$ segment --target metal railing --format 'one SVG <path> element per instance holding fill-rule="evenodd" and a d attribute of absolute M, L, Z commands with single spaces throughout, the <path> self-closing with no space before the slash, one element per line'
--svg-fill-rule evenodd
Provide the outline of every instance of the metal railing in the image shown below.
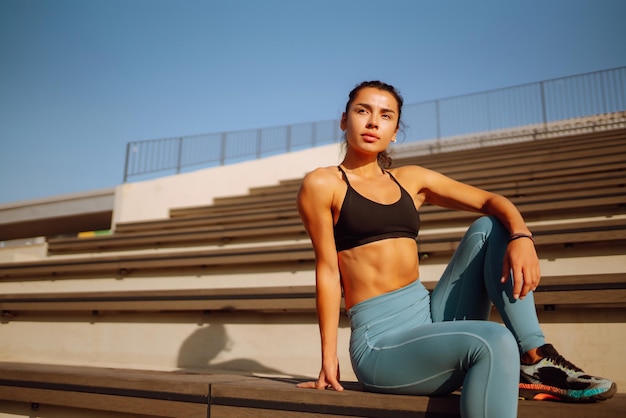
<path fill-rule="evenodd" d="M 550 122 L 626 110 L 626 67 L 616 68 L 477 93 L 406 105 L 403 109 L 404 142 L 420 141 L 523 126 L 541 124 L 545 125 Z M 338 141 L 342 136 L 338 119 L 249 130 L 129 142 L 127 146 L 124 177 L 124 183 L 131 178 L 172 174 L 199 167 L 208 167 L 255 159 L 331 143 Z"/>

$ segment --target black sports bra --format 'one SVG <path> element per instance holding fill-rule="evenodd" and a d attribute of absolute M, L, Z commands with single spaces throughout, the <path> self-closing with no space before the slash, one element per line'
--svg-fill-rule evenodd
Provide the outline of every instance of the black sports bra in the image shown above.
<path fill-rule="evenodd" d="M 406 237 L 416 239 L 419 231 L 420 223 L 419 214 L 410 195 L 400 184 L 391 173 L 386 172 L 400 189 L 401 195 L 399 200 L 391 204 L 381 204 L 368 199 L 361 195 L 351 186 L 346 174 L 342 168 L 338 166 L 347 185 L 347 191 L 342 204 L 338 220 L 334 227 L 334 235 L 336 248 L 338 252 L 376 241 L 392 238 Z"/>

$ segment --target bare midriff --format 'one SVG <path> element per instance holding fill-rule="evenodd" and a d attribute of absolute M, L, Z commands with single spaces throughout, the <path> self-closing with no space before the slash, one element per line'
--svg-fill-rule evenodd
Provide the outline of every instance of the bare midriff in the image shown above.
<path fill-rule="evenodd" d="M 403 287 L 415 281 L 419 277 L 418 269 L 417 242 L 410 238 L 392 238 L 374 242 L 339 252 L 339 267 L 343 285 L 346 308 L 350 309 L 355 304 L 371 298 Z"/>

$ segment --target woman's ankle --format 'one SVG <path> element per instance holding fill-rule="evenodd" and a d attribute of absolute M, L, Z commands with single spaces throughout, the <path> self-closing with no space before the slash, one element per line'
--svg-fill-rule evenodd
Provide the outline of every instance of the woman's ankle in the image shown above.
<path fill-rule="evenodd" d="M 525 365 L 529 365 L 534 364 L 540 361 L 540 360 L 544 357 L 540 355 L 539 351 L 539 347 L 538 347 L 531 349 L 524 353 L 521 357 L 521 363 Z"/>

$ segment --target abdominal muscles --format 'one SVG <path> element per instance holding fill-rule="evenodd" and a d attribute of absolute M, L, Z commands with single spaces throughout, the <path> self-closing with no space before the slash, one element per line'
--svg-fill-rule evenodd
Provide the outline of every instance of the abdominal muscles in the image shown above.
<path fill-rule="evenodd" d="M 348 309 L 355 304 L 372 297 L 398 289 L 411 283 L 419 277 L 418 268 L 418 255 L 416 241 L 410 238 L 392 238 L 374 242 L 340 252 L 339 257 L 339 264 L 344 292 L 345 303 Z"/>

